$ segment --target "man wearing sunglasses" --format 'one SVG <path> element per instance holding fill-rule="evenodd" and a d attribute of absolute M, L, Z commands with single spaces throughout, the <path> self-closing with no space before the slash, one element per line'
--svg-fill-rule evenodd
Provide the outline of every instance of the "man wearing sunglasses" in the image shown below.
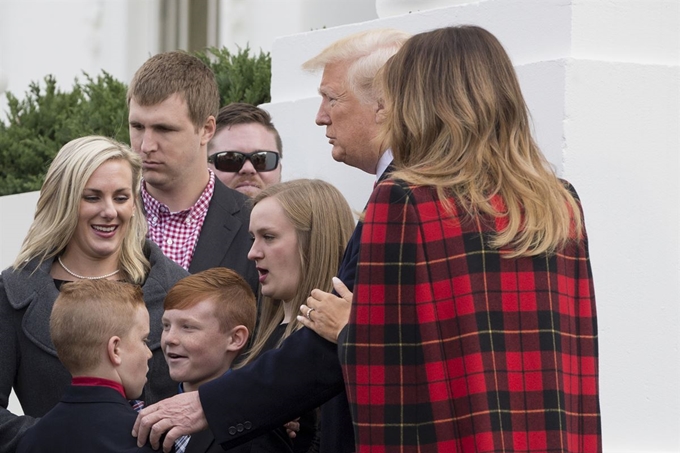
<path fill-rule="evenodd" d="M 149 228 L 148 236 L 159 246 L 166 256 L 192 273 L 215 267 L 226 267 L 234 270 L 246 279 L 257 294 L 259 282 L 255 265 L 247 257 L 251 242 L 248 230 L 250 215 L 247 197 L 225 186 L 207 166 L 207 145 L 215 131 L 215 116 L 219 109 L 219 94 L 213 72 L 195 56 L 178 51 L 158 54 L 147 60 L 134 75 L 128 91 L 129 123 L 131 146 L 141 157 L 143 165 L 142 199 Z"/>
<path fill-rule="evenodd" d="M 227 186 L 252 198 L 267 187 L 281 181 L 281 171 L 282 143 L 278 132 L 272 123 L 269 113 L 253 105 L 244 103 L 233 103 L 221 109 L 216 120 L 216 131 L 208 146 L 208 163 L 219 179 Z"/>

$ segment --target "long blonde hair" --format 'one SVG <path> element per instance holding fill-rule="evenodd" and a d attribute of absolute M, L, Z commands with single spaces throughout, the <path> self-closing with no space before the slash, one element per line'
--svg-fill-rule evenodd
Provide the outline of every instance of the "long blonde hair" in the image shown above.
<path fill-rule="evenodd" d="M 37 266 L 61 253 L 71 240 L 77 227 L 79 206 L 85 185 L 96 169 L 109 160 L 120 159 L 128 163 L 132 171 L 132 188 L 135 205 L 134 213 L 122 244 L 120 256 L 120 269 L 131 283 L 142 284 L 151 265 L 143 252 L 147 225 L 142 208 L 142 202 L 140 196 L 140 186 L 142 165 L 141 160 L 128 146 L 110 138 L 99 136 L 87 136 L 70 141 L 62 147 L 49 167 L 37 203 L 34 219 L 24 240 L 20 251 L 13 264 L 14 269 L 22 269 L 31 259 L 39 258 Z"/>
<path fill-rule="evenodd" d="M 385 140 L 392 148 L 396 170 L 393 176 L 414 185 L 427 185 L 436 187 L 440 199 L 446 208 L 451 208 L 448 196 L 453 195 L 470 214 L 484 213 L 504 219 L 506 226 L 495 233 L 491 243 L 494 248 L 510 248 L 505 257 L 531 256 L 557 251 L 571 238 L 579 238 L 582 231 L 582 220 L 577 202 L 561 181 L 557 178 L 531 136 L 529 116 L 513 66 L 499 41 L 488 31 L 476 26 L 459 26 L 439 29 L 414 36 L 387 62 L 377 82 L 385 98 L 386 111 L 380 140 Z"/>
<path fill-rule="evenodd" d="M 286 216 L 294 226 L 296 231 L 301 265 L 300 273 L 301 277 L 296 294 L 292 300 L 293 307 L 296 313 L 315 287 L 328 292 L 332 290 L 331 278 L 336 275 L 343 256 L 344 250 L 354 228 L 354 220 L 349 205 L 337 188 L 330 184 L 321 180 L 309 179 L 298 179 L 270 186 L 258 194 L 253 200 L 253 206 L 267 198 L 272 197 L 280 203 Z M 284 318 L 283 301 L 263 296 L 261 304 L 261 311 L 252 346 L 244 363 L 248 363 L 257 357 L 267 341 Z M 294 318 L 286 328 L 281 341 L 303 325 Z"/>

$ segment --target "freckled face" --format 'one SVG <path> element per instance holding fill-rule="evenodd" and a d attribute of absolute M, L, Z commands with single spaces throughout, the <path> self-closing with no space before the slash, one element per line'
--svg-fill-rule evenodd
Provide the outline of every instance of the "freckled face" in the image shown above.
<path fill-rule="evenodd" d="M 375 143 L 373 139 L 377 136 L 379 129 L 376 114 L 378 107 L 377 102 L 364 103 L 360 101 L 347 85 L 347 74 L 349 62 L 332 63 L 325 66 L 319 91 L 322 99 L 316 118 L 316 124 L 320 126 L 326 126 L 326 135 L 332 147 L 332 155 L 335 160 L 360 169 L 368 173 L 375 174 L 378 160 L 381 152 L 380 145 Z"/>
<path fill-rule="evenodd" d="M 253 244 L 247 258 L 255 261 L 258 271 L 262 295 L 285 301 L 291 300 L 296 294 L 301 278 L 301 261 L 296 230 L 291 221 L 287 218 L 281 205 L 273 196 L 259 202 L 253 209 L 251 213 L 249 232 L 253 238 Z"/>
<path fill-rule="evenodd" d="M 220 329 L 220 324 L 215 315 L 215 302 L 211 300 L 204 300 L 189 308 L 166 310 L 162 318 L 163 332 L 161 338 L 161 346 L 169 367 L 170 376 L 174 381 L 184 383 L 184 391 L 196 390 L 202 384 L 218 377 L 225 373 L 230 367 L 233 354 L 228 354 L 232 339 L 231 332 L 225 332 Z"/>

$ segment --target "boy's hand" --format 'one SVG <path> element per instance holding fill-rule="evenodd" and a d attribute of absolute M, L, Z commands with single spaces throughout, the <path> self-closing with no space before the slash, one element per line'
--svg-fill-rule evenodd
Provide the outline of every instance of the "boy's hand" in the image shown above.
<path fill-rule="evenodd" d="M 201 431 L 209 427 L 203 411 L 197 390 L 180 394 L 145 408 L 139 413 L 131 434 L 137 438 L 137 443 L 140 448 L 148 441 L 154 449 L 158 449 L 160 445 L 160 440 L 164 433 L 167 433 L 162 443 L 163 451 L 167 453 L 172 450 L 175 440 L 181 436 Z"/>

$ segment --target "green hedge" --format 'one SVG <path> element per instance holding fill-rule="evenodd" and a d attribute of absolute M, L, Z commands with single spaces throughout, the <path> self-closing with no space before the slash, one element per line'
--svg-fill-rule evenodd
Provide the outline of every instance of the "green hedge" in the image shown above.
<path fill-rule="evenodd" d="M 8 109 L 6 121 L 0 121 L 0 196 L 39 190 L 49 164 L 64 143 L 81 136 L 95 134 L 112 137 L 129 144 L 126 97 L 127 85 L 104 71 L 101 75 L 94 77 L 84 73 L 82 81 L 76 79 L 70 91 L 59 91 L 55 78 L 48 74 L 41 83 L 32 82 L 22 101 L 7 91 Z M 271 59 L 269 52 L 251 56 L 249 48 L 240 49 L 234 54 L 224 48 L 211 48 L 195 54 L 210 66 L 215 73 L 221 97 L 221 106 L 234 102 L 245 102 L 257 105 L 270 101 Z"/>

